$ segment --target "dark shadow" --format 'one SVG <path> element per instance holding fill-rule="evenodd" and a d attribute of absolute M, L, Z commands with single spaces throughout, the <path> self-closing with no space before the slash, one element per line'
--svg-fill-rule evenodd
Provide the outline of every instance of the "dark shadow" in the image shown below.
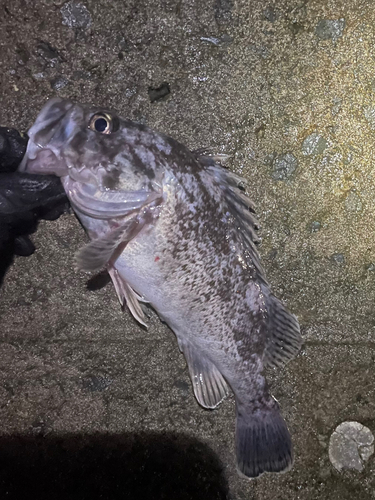
<path fill-rule="evenodd" d="M 111 281 L 110 275 L 108 274 L 107 270 L 103 270 L 89 279 L 86 284 L 88 290 L 93 291 L 99 290 L 99 289 L 103 288 L 108 285 Z"/>
<path fill-rule="evenodd" d="M 0 436 L 0 498 L 16 500 L 30 499 L 109 500 L 125 499 L 140 500 L 225 500 L 229 497 L 227 484 L 222 471 L 222 466 L 217 457 L 208 446 L 191 437 L 182 434 L 154 433 L 113 435 L 109 434 L 54 436 Z"/>

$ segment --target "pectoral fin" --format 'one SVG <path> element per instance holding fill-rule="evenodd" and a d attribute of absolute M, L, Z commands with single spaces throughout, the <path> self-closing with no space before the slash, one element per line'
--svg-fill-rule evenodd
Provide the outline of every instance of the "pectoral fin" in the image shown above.
<path fill-rule="evenodd" d="M 162 199 L 160 195 L 156 193 L 148 193 L 136 202 L 134 201 L 137 197 L 137 193 L 122 193 L 120 197 L 116 195 L 115 201 L 107 201 L 102 198 L 96 201 L 97 205 L 102 204 L 99 212 L 93 200 L 92 198 L 85 207 L 85 213 L 90 216 L 99 218 L 100 212 L 102 219 L 110 218 L 106 216 L 113 211 L 113 206 L 117 206 L 118 213 L 116 214 L 116 218 L 121 217 L 126 220 L 118 227 L 117 227 L 98 238 L 93 240 L 76 253 L 76 263 L 78 268 L 85 271 L 98 271 L 109 263 L 113 265 L 130 241 L 137 236 L 144 226 L 152 224 L 157 220 Z M 129 206 L 130 214 L 126 212 L 126 197 L 132 194 L 134 195 L 134 199 Z M 83 211 L 81 204 L 78 210 Z"/>
<path fill-rule="evenodd" d="M 128 220 L 122 225 L 107 233 L 103 236 L 93 240 L 78 251 L 75 256 L 76 266 L 80 269 L 87 272 L 94 271 L 98 271 L 102 269 L 108 264 L 110 260 L 115 261 L 114 255 L 119 256 L 126 246 L 140 231 L 145 223 L 137 217 L 133 217 L 132 219 Z"/>

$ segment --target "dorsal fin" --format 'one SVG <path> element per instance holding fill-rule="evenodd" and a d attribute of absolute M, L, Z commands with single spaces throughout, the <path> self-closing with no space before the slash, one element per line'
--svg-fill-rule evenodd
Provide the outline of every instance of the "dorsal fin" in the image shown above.
<path fill-rule="evenodd" d="M 253 203 L 244 192 L 247 182 L 245 179 L 233 173 L 219 165 L 215 162 L 212 156 L 198 156 L 197 159 L 208 173 L 213 177 L 222 190 L 227 206 L 229 212 L 236 221 L 239 231 L 248 250 L 259 277 L 267 285 L 264 271 L 260 261 L 260 257 L 256 246 L 260 241 L 258 234 L 259 224 L 255 215 L 255 207 Z"/>

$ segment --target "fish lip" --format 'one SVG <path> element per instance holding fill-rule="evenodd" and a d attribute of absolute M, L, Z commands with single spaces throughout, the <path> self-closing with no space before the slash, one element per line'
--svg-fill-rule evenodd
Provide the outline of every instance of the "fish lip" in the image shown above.
<path fill-rule="evenodd" d="M 59 177 L 64 176 L 68 174 L 68 167 L 63 154 L 60 154 L 66 146 L 67 139 L 72 133 L 76 124 L 71 118 L 76 108 L 75 104 L 68 99 L 56 97 L 48 100 L 38 115 L 35 122 L 28 131 L 29 139 L 26 152 L 21 163 L 18 168 L 18 171 L 36 174 L 54 174 Z"/>

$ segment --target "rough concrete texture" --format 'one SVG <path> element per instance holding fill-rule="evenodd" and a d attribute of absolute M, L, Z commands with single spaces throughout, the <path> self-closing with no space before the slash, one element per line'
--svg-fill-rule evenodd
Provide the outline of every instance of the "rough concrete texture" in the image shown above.
<path fill-rule="evenodd" d="M 131 473 L 143 483 L 162 477 L 165 489 L 169 478 L 180 478 L 177 494 L 161 496 L 156 487 L 149 498 L 309 499 L 375 498 L 375 463 L 372 456 L 362 472 L 336 471 L 328 460 L 328 439 L 333 431 L 343 420 L 356 420 L 375 432 L 374 373 L 375 339 L 375 250 L 373 233 L 375 224 L 373 139 L 375 127 L 375 80 L 374 76 L 375 12 L 371 1 L 282 0 L 266 3 L 260 0 L 118 0 L 74 2 L 22 0 L 0 1 L 1 124 L 26 130 L 48 97 L 57 95 L 113 107 L 125 116 L 147 124 L 195 148 L 207 146 L 232 156 L 228 167 L 249 179 L 249 194 L 256 203 L 264 241 L 260 250 L 272 289 L 299 318 L 306 343 L 302 353 L 283 370 L 270 372 L 272 391 L 281 404 L 295 443 L 295 466 L 290 473 L 247 481 L 236 476 L 234 457 L 234 402 L 232 396 L 213 412 L 202 410 L 193 398 L 185 363 L 172 333 L 151 313 L 148 332 L 136 324 L 127 312 L 121 313 L 112 285 L 96 291 L 86 289 L 87 276 L 74 270 L 71 255 L 87 240 L 74 215 L 63 216 L 58 222 L 42 223 L 34 239 L 38 251 L 30 258 L 18 258 L 6 277 L 1 299 L 0 412 L 1 424 L 0 453 L 12 464 L 23 456 L 22 446 L 36 451 L 43 435 L 48 450 L 39 461 L 42 471 L 57 454 L 55 439 L 66 440 L 64 450 L 75 450 L 68 436 L 85 436 L 95 456 L 99 455 L 104 437 L 127 450 L 129 437 L 144 432 L 142 446 L 158 451 L 157 433 L 166 432 L 190 465 L 178 468 L 178 453 L 170 453 L 172 466 L 161 471 L 134 466 Z M 135 498 L 119 474 L 102 477 L 100 484 L 117 488 L 105 498 Z M 197 452 L 187 457 L 184 450 L 197 446 L 208 458 L 199 462 L 199 473 L 195 474 Z M 186 489 L 196 478 L 203 483 L 194 493 Z M 161 90 L 164 99 L 155 99 L 155 90 L 165 83 Z M 15 449 L 9 435 L 27 435 L 19 438 Z M 110 469 L 122 471 L 122 462 L 113 458 L 117 465 Z M 149 468 L 150 452 L 144 456 Z"/>

